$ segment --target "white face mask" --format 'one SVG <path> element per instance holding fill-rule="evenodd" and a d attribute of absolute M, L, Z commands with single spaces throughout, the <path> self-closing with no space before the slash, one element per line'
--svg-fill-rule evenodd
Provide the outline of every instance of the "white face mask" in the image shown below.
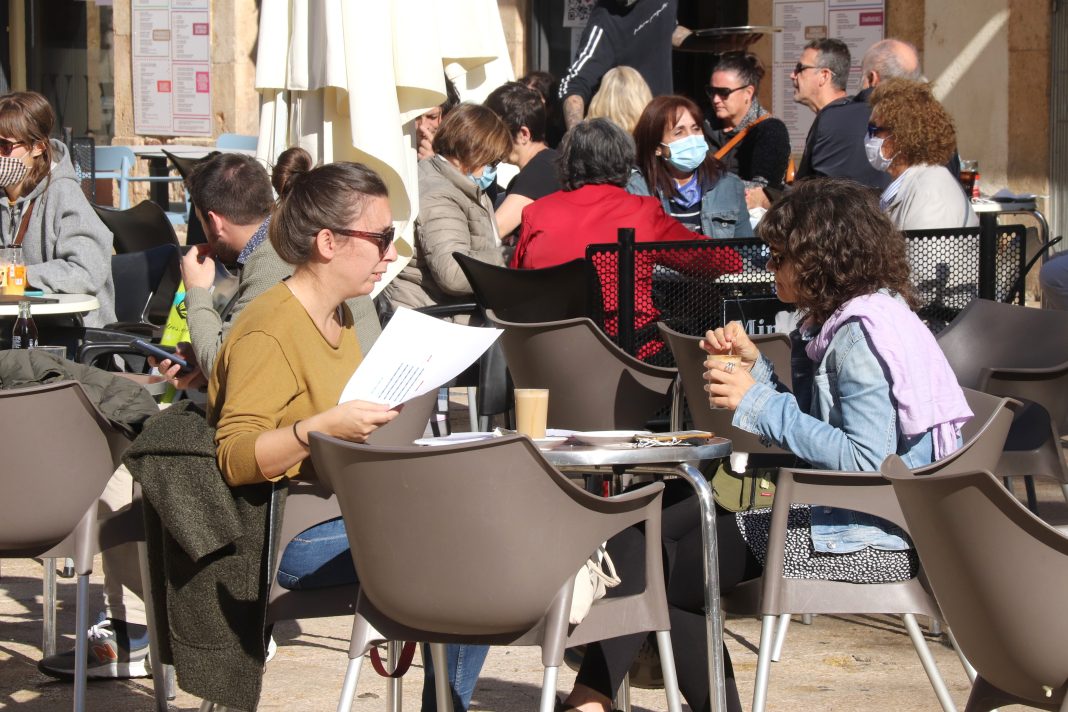
<path fill-rule="evenodd" d="M 867 160 L 874 169 L 881 172 L 887 171 L 897 154 L 886 159 L 882 154 L 882 147 L 885 139 L 881 137 L 865 137 L 865 149 Z"/>

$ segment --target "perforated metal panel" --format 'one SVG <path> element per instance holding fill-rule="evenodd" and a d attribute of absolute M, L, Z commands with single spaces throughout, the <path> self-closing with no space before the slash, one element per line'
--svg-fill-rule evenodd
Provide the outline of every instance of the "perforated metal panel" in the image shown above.
<path fill-rule="evenodd" d="M 632 277 L 619 274 L 620 244 L 589 245 L 586 257 L 593 270 L 590 301 L 592 317 L 609 337 L 634 356 L 658 365 L 673 365 L 670 351 L 660 339 L 655 322 L 662 321 L 681 333 L 697 335 L 735 319 L 742 321 L 753 334 L 773 331 L 773 314 L 778 308 L 787 309 L 775 299 L 773 274 L 765 268 L 767 247 L 757 238 L 634 244 Z M 992 255 L 992 284 L 983 284 L 980 275 L 984 252 L 979 228 L 908 232 L 906 237 L 912 280 L 921 303 L 918 314 L 933 332 L 939 332 L 971 301 L 985 293 L 1000 301 L 1019 301 L 1023 294 L 1018 280 L 1026 259 L 1025 231 L 1021 225 L 998 226 Z M 621 333 L 621 316 L 632 309 L 632 334 Z M 632 306 L 618 296 L 624 294 L 633 293 Z"/>
<path fill-rule="evenodd" d="M 72 137 L 70 143 L 70 157 L 83 192 L 90 203 L 96 203 L 95 190 L 95 170 L 94 157 L 95 139 L 91 137 Z"/>

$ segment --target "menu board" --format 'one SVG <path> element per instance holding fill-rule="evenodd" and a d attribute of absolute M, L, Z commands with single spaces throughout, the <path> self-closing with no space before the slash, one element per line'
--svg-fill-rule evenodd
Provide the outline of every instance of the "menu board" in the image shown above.
<path fill-rule="evenodd" d="M 885 37 L 885 0 L 774 0 L 773 13 L 773 24 L 784 29 L 774 37 L 772 77 L 773 91 L 773 114 L 784 121 L 789 129 L 792 151 L 799 160 L 810 127 L 815 116 L 810 109 L 794 102 L 794 91 L 791 75 L 806 43 L 814 39 L 829 37 L 842 40 L 850 48 L 851 68 L 846 91 L 851 95 L 859 91 L 861 78 L 860 62 L 871 45 Z"/>
<path fill-rule="evenodd" d="M 211 104 L 211 76 L 209 0 L 131 0 L 131 37 L 135 133 L 151 135 L 212 136 Z"/>

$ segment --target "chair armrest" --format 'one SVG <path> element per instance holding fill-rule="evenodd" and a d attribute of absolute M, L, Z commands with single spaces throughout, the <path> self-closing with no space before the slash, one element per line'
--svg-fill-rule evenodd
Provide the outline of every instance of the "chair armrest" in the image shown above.
<path fill-rule="evenodd" d="M 1054 422 L 1059 424 L 1064 421 L 1068 404 L 1064 399 L 1064 394 L 1068 388 L 1068 361 L 1053 366 L 1041 368 L 999 368 L 985 367 L 980 371 L 978 381 L 978 390 L 1001 397 L 1010 397 L 1023 401 L 1041 404 L 1049 413 Z"/>
<path fill-rule="evenodd" d="M 479 305 L 472 303 L 458 303 L 460 304 L 437 305 L 419 308 L 415 310 L 426 315 L 439 318 L 467 314 L 473 315 L 480 313 Z"/>

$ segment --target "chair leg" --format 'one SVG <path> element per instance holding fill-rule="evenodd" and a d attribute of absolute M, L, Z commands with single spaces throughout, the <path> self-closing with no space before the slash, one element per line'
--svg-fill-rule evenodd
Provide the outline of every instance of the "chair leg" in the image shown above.
<path fill-rule="evenodd" d="M 435 679 L 436 709 L 440 712 L 453 712 L 452 693 L 448 675 L 446 645 L 439 643 L 430 644 L 431 656 Z"/>
<path fill-rule="evenodd" d="M 965 656 L 959 646 L 951 629 L 946 628 L 946 634 L 963 667 L 970 682 L 974 683 L 978 673 Z"/>
<path fill-rule="evenodd" d="M 391 712 L 402 712 L 403 706 L 403 678 L 391 678 L 386 680 L 386 707 Z M 403 645 L 403 641 L 391 641 L 386 642 L 387 654 L 387 658 L 390 669 L 395 669 L 401 653 Z"/>
<path fill-rule="evenodd" d="M 1068 484 L 1061 484 L 1062 492 L 1067 502 L 1068 500 Z"/>
<path fill-rule="evenodd" d="M 615 694 L 615 707 L 621 712 L 631 712 L 630 689 L 630 678 L 629 672 L 625 674 L 621 683 Z"/>
<path fill-rule="evenodd" d="M 914 614 L 903 614 L 902 618 L 925 671 L 930 681 L 941 706 L 944 712 L 956 712 L 956 708 L 943 679 L 939 672 L 929 648 Z"/>
<path fill-rule="evenodd" d="M 813 625 L 813 614 L 809 613 L 805 613 L 807 614 L 802 614 L 801 619 L 801 623 L 804 625 Z"/>
<path fill-rule="evenodd" d="M 214 712 L 215 708 L 215 704 L 208 700 L 203 700 L 201 704 L 198 709 L 198 712 Z"/>
<path fill-rule="evenodd" d="M 787 613 L 780 615 L 770 659 L 774 662 L 778 662 L 781 658 L 782 650 L 787 632 L 791 621 L 791 615 Z"/>
<path fill-rule="evenodd" d="M 1024 477 L 1025 491 L 1028 509 L 1033 513 L 1038 515 L 1038 505 L 1035 487 L 1034 477 L 1029 475 Z"/>
<path fill-rule="evenodd" d="M 88 574 L 78 575 L 77 588 L 76 620 L 75 670 L 74 689 L 74 712 L 82 712 L 85 708 L 85 702 L 87 679 L 88 625 L 88 601 L 89 579 Z M 54 575 L 54 561 L 48 559 L 49 567 Z"/>
<path fill-rule="evenodd" d="M 469 430 L 473 432 L 478 432 L 477 391 L 476 387 L 471 386 L 466 388 L 467 392 L 469 418 Z"/>
<path fill-rule="evenodd" d="M 558 674 L 559 668 L 554 666 L 551 667 L 547 666 L 544 670 L 542 691 L 539 708 L 539 712 L 554 712 L 557 700 L 556 695 L 556 691 Z"/>
<path fill-rule="evenodd" d="M 928 631 L 930 635 L 937 637 L 942 635 L 943 633 L 942 621 L 935 617 L 931 617 L 929 620 L 929 624 Z"/>
<path fill-rule="evenodd" d="M 142 594 L 145 605 L 146 619 L 149 637 L 149 656 L 153 678 L 153 692 L 157 712 L 168 712 L 168 700 L 174 698 L 174 671 L 172 665 L 164 665 L 158 653 L 162 648 L 157 627 L 147 550 L 147 544 L 143 541 L 139 541 L 137 547 L 142 585 Z"/>
<path fill-rule="evenodd" d="M 337 709 L 337 712 L 350 712 L 357 688 L 360 670 L 364 656 L 359 656 L 349 660 Z"/>
<path fill-rule="evenodd" d="M 669 712 L 681 712 L 681 699 L 669 631 L 657 631 L 656 637 L 660 654 L 661 666 Z"/>
<path fill-rule="evenodd" d="M 777 615 L 764 615 L 762 619 L 761 633 L 758 654 L 758 661 L 754 686 L 754 692 L 752 712 L 764 712 L 765 708 L 770 672 L 771 655 L 773 644 L 773 637 L 778 619 Z"/>
<path fill-rule="evenodd" d="M 56 559 L 47 558 L 42 560 L 43 566 L 43 630 L 42 647 L 43 657 L 48 657 L 56 653 L 56 598 L 57 594 L 56 583 Z"/>

